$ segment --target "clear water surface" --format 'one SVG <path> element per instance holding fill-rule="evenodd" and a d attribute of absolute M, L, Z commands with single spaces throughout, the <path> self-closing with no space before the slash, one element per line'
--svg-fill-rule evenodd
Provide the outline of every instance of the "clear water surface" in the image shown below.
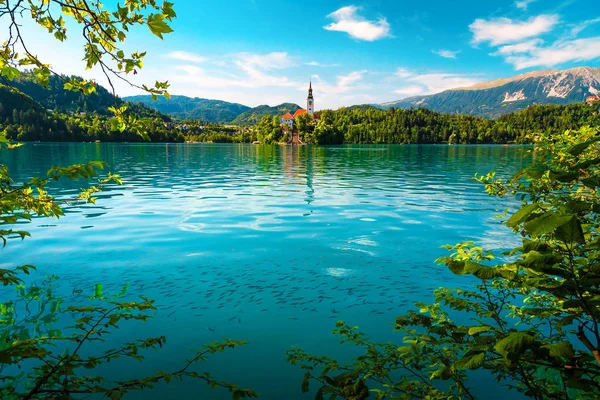
<path fill-rule="evenodd" d="M 148 352 L 145 364 L 120 362 L 104 373 L 121 378 L 154 371 L 178 369 L 189 355 L 188 350 L 224 337 L 247 340 L 249 345 L 213 358 L 199 367 L 227 380 L 259 391 L 264 399 L 306 399 L 315 397 L 299 392 L 303 372 L 285 363 L 285 350 L 297 345 L 313 353 L 346 359 L 354 353 L 352 347 L 338 345 L 338 339 L 330 333 L 338 319 L 359 326 L 375 340 L 399 340 L 393 332 L 394 318 L 409 309 L 415 301 L 431 301 L 433 290 L 440 286 L 459 287 L 471 284 L 467 278 L 457 278 L 433 261 L 445 252 L 440 245 L 474 239 L 492 250 L 510 247 L 516 240 L 494 217 L 508 206 L 500 200 L 488 197 L 471 176 L 493 170 L 507 177 L 529 161 L 528 148 L 512 146 L 377 146 L 302 147 L 234 145 L 30 143 L 13 151 L 1 151 L 0 163 L 8 165 L 17 181 L 44 174 L 49 167 L 98 160 L 108 161 L 110 170 L 123 176 L 124 186 L 109 186 L 95 205 L 72 205 L 62 220 L 37 219 L 27 226 L 33 237 L 22 242 L 13 241 L 3 250 L 0 265 L 35 264 L 41 274 L 58 274 L 64 287 L 90 291 L 96 281 L 104 283 L 107 291 L 116 291 L 124 282 L 131 283 L 130 293 L 154 298 L 159 309 L 151 322 L 122 326 L 112 338 L 121 341 L 143 336 L 166 335 L 169 342 L 161 352 Z M 130 398 L 203 399 L 230 398 L 224 391 L 212 391 L 200 382 L 172 383 Z M 75 193 L 82 183 L 64 182 L 60 187 L 66 197 Z"/>

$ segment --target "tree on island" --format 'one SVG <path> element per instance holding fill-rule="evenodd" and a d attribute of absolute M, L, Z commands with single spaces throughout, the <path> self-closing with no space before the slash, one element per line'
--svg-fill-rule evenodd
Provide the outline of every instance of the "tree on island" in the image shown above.
<path fill-rule="evenodd" d="M 334 117 L 334 113 L 329 110 L 325 110 L 320 113 L 318 122 L 316 124 L 313 135 L 316 144 L 339 144 L 343 143 L 344 138 L 342 133 L 339 129 L 335 122 Z"/>
<path fill-rule="evenodd" d="M 281 126 L 280 121 L 280 117 L 275 116 L 264 115 L 259 124 L 255 128 L 256 140 L 264 144 L 276 144 L 284 139 L 284 132 Z"/>
<path fill-rule="evenodd" d="M 136 378 L 111 381 L 93 373 L 94 368 L 113 362 L 120 357 L 143 361 L 145 351 L 162 347 L 166 340 L 164 336 L 146 338 L 115 345 L 111 348 L 90 356 L 90 349 L 120 325 L 150 319 L 154 302 L 142 296 L 140 301 L 128 300 L 127 287 L 115 295 L 104 294 L 101 284 L 96 284 L 92 296 L 76 295 L 76 305 L 69 305 L 65 299 L 54 294 L 53 287 L 56 277 L 50 275 L 40 282 L 24 281 L 24 275 L 34 274 L 35 266 L 24 265 L 0 268 L 0 281 L 5 290 L 14 290 L 0 306 L 0 397 L 11 399 L 71 399 L 85 395 L 96 394 L 116 400 L 131 391 L 152 388 L 155 383 L 187 378 L 198 379 L 215 388 L 223 388 L 231 392 L 234 399 L 258 396 L 255 392 L 219 380 L 208 373 L 195 371 L 195 366 L 212 354 L 245 344 L 239 341 L 226 340 L 202 346 L 179 370 Z M 136 52 L 126 55 L 121 47 L 130 29 L 143 25 L 160 38 L 172 31 L 168 24 L 176 15 L 171 3 L 152 0 L 132 0 L 110 12 L 99 1 L 77 0 L 0 1 L 0 18 L 7 23 L 9 40 L 3 44 L 0 54 L 0 73 L 4 88 L 21 95 L 11 82 L 21 74 L 19 68 L 29 67 L 36 82 L 48 87 L 52 75 L 59 76 L 65 89 L 88 95 L 96 91 L 95 81 L 60 76 L 30 51 L 21 34 L 22 22 L 28 19 L 47 29 L 57 40 L 63 41 L 67 39 L 66 19 L 73 19 L 82 29 L 84 40 L 84 59 L 88 68 L 101 67 L 115 96 L 112 79 L 121 79 L 154 95 L 167 95 L 167 82 L 156 82 L 154 87 L 134 85 L 125 77 L 141 68 L 145 53 Z M 61 206 L 66 199 L 52 197 L 47 190 L 49 183 L 66 179 L 97 180 L 97 173 L 105 167 L 105 163 L 93 161 L 64 168 L 52 168 L 44 178 L 35 178 L 23 183 L 14 183 L 6 166 L 0 164 L 0 238 L 5 246 L 16 238 L 25 239 L 30 235 L 21 225 L 35 217 L 60 217 L 65 214 Z M 131 130 L 148 139 L 144 122 L 126 113 L 126 107 L 116 104 L 109 110 L 113 115 L 108 124 L 116 131 Z M 108 173 L 105 177 L 98 179 L 98 184 L 82 190 L 75 201 L 94 202 L 94 195 L 106 185 L 121 183 L 119 176 Z M 6 132 L 0 132 L 0 153 L 19 147 L 6 139 Z M 60 331 L 57 326 L 71 326 Z M 21 114 L 14 118 L 21 123 Z"/>
<path fill-rule="evenodd" d="M 306 143 L 310 143 L 314 142 L 313 131 L 315 126 L 313 117 L 307 113 L 299 114 L 296 120 L 296 127 L 301 141 Z"/>

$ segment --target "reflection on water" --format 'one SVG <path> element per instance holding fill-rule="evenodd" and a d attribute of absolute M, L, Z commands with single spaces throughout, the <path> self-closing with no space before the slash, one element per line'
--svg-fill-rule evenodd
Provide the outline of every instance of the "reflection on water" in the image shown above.
<path fill-rule="evenodd" d="M 111 171 L 123 175 L 124 186 L 108 186 L 95 205 L 72 205 L 60 221 L 36 220 L 29 227 L 33 237 L 23 242 L 13 242 L 3 251 L 0 266 L 26 262 L 37 266 L 40 274 L 57 273 L 63 283 L 87 290 L 96 282 L 103 282 L 108 290 L 129 281 L 133 292 L 155 299 L 160 308 L 152 322 L 116 332 L 115 341 L 142 335 L 167 335 L 168 341 L 165 352 L 150 354 L 145 365 L 122 363 L 107 373 L 125 375 L 132 372 L 176 369 L 192 347 L 225 337 L 250 341 L 247 347 L 212 359 L 209 371 L 258 391 L 267 399 L 300 399 L 301 372 L 285 364 L 285 350 L 296 344 L 316 353 L 348 357 L 331 332 L 336 321 L 342 319 L 360 326 L 377 340 L 395 340 L 392 328 L 394 317 L 407 310 L 414 301 L 428 301 L 435 287 L 469 285 L 468 279 L 454 277 L 432 261 L 444 253 L 440 245 L 474 239 L 491 249 L 503 249 L 514 243 L 515 238 L 492 217 L 508 206 L 484 194 L 480 185 L 470 179 L 474 174 L 497 170 L 501 176 L 511 174 L 528 162 L 526 147 L 480 146 L 380 146 L 294 147 L 235 145 L 111 144 L 29 144 L 14 151 L 0 153 L 1 160 L 18 180 L 42 174 L 51 166 L 99 160 L 108 161 Z M 194 381 L 158 387 L 155 398 L 224 398 L 223 393 L 210 391 Z M 76 193 L 82 182 L 63 182 L 61 194 L 67 197 Z"/>

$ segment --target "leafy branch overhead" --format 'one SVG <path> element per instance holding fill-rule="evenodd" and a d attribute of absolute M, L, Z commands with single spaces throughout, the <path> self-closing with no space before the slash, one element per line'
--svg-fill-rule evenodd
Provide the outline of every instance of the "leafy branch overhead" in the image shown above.
<path fill-rule="evenodd" d="M 145 91 L 153 96 L 164 95 L 168 97 L 168 82 L 155 81 L 155 86 L 139 85 L 131 81 L 130 75 L 135 75 L 143 66 L 143 59 L 147 53 L 136 51 L 127 54 L 123 46 L 131 30 L 139 26 L 146 26 L 153 34 L 162 39 L 163 35 L 174 31 L 169 25 L 176 16 L 172 3 L 153 0 L 127 0 L 123 6 L 118 3 L 115 11 L 108 10 L 102 2 L 94 0 L 17 0 L 13 1 L 1 0 L 0 5 L 0 18 L 8 27 L 8 38 L 0 49 L 0 81 L 12 89 L 10 82 L 17 78 L 23 68 L 30 68 L 36 81 L 47 88 L 50 76 L 54 74 L 63 78 L 65 89 L 80 92 L 87 95 L 95 92 L 97 83 L 93 80 L 71 79 L 57 74 L 51 66 L 39 58 L 23 37 L 22 32 L 24 22 L 30 19 L 48 31 L 56 40 L 66 41 L 71 33 L 69 27 L 73 26 L 75 32 L 84 39 L 83 58 L 87 69 L 98 67 L 106 78 L 116 98 L 113 80 L 120 80 L 131 86 Z"/>

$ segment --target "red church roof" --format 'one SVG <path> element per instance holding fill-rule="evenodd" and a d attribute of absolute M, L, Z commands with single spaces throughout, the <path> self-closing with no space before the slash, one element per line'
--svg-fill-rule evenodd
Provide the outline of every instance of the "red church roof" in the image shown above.
<path fill-rule="evenodd" d="M 294 115 L 293 117 L 289 112 L 287 113 L 283 116 L 282 115 L 281 119 L 284 120 L 294 119 Z"/>
<path fill-rule="evenodd" d="M 298 117 L 298 116 L 306 113 L 307 111 L 304 109 L 299 109 L 294 113 L 293 117 L 294 119 Z"/>

